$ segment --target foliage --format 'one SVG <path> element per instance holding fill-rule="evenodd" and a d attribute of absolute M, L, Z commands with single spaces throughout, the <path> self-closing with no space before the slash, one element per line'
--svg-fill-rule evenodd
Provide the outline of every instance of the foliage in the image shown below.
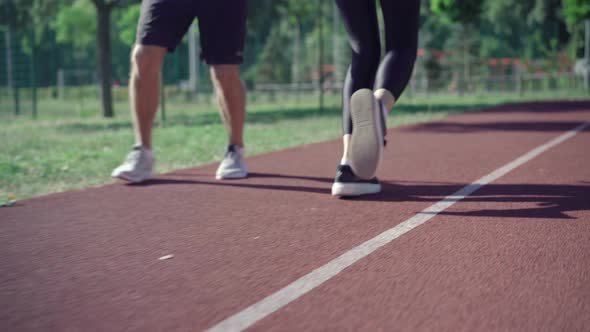
<path fill-rule="evenodd" d="M 579 20 L 589 15 L 590 0 L 486 0 L 482 1 L 460 0 L 422 0 L 420 43 L 424 56 L 419 58 L 417 66 L 429 72 L 429 78 L 441 74 L 441 65 L 456 71 L 466 70 L 465 61 L 480 62 L 487 58 L 552 59 L 568 46 L 575 51 L 570 52 L 572 59 L 580 49 L 575 42 L 582 41 Z M 23 49 L 14 54 L 30 54 L 31 36 L 35 37 L 38 59 L 45 59 L 39 67 L 38 81 L 43 85 L 56 85 L 56 71 L 61 68 L 72 69 L 96 70 L 98 47 L 96 41 L 97 19 L 97 6 L 112 6 L 111 35 L 113 77 L 124 85 L 129 71 L 129 51 L 134 40 L 140 9 L 139 0 L 1 0 L 0 5 L 0 27 L 10 25 L 14 34 L 15 45 Z M 318 73 L 320 17 L 323 21 L 324 63 L 331 65 L 339 52 L 342 67 L 350 62 L 345 32 L 340 22 L 340 29 L 333 31 L 334 0 L 250 0 L 246 46 L 242 70 L 249 86 L 256 82 L 297 82 L 314 80 Z M 188 71 L 187 44 L 185 39 L 175 53 L 166 57 L 164 76 L 166 82 L 175 83 L 186 79 Z M 441 50 L 446 54 L 462 52 L 451 61 L 439 62 Z M 334 34 L 344 47 L 333 50 L 332 41 Z M 200 66 L 201 77 L 206 77 L 204 66 Z M 209 85 L 208 79 L 202 79 L 200 84 Z M 320 4 L 325 9 L 320 13 Z"/>
<path fill-rule="evenodd" d="M 116 26 L 119 31 L 119 37 L 120 41 L 126 45 L 130 46 L 134 43 L 135 39 L 137 23 L 140 15 L 141 4 L 134 4 L 122 9 L 116 13 Z"/>
<path fill-rule="evenodd" d="M 449 21 L 467 24 L 475 22 L 480 17 L 483 1 L 461 0 L 431 0 L 431 8 L 433 12 L 443 16 Z"/>
<path fill-rule="evenodd" d="M 563 0 L 563 15 L 567 23 L 571 27 L 577 23 L 584 19 L 590 19 L 590 0 Z"/>
<path fill-rule="evenodd" d="M 96 42 L 96 31 L 97 27 L 96 16 L 96 12 L 93 4 L 87 0 L 76 0 L 73 4 L 61 7 L 51 25 L 55 32 L 57 41 L 63 43 L 68 43 L 79 49 L 85 49 L 94 46 Z"/>
<path fill-rule="evenodd" d="M 24 30 L 28 28 L 45 24 L 49 18 L 54 16 L 61 6 L 71 3 L 71 0 L 52 1 L 40 0 L 5 0 L 0 2 L 0 26 L 10 25 L 15 30 Z"/>

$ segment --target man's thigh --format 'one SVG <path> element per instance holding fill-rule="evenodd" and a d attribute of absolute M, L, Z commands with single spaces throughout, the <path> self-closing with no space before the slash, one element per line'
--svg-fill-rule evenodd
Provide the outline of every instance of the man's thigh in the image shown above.
<path fill-rule="evenodd" d="M 202 51 L 201 56 L 208 64 L 238 64 L 242 63 L 246 32 L 247 0 L 210 0 L 206 1 L 201 1 L 197 13 L 199 24 L 201 44 Z"/>
<path fill-rule="evenodd" d="M 184 35 L 192 23 L 196 15 L 195 0 L 143 0 L 141 6 L 141 12 L 137 30 L 136 43 L 143 45 L 150 45 L 164 47 L 171 53 L 181 41 Z"/>

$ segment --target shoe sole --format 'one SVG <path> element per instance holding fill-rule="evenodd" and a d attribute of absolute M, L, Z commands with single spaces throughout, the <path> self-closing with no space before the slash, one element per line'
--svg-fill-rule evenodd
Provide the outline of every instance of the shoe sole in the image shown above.
<path fill-rule="evenodd" d="M 140 183 L 149 179 L 152 177 L 152 173 L 150 173 L 146 176 L 142 177 L 132 177 L 125 173 L 120 173 L 118 174 L 112 174 L 111 176 L 114 178 L 120 179 L 131 183 Z"/>
<path fill-rule="evenodd" d="M 230 172 L 222 174 L 216 174 L 215 178 L 216 180 L 231 179 L 238 179 L 247 178 L 248 174 L 248 172 L 246 171 L 239 171 L 235 172 Z"/>
<path fill-rule="evenodd" d="M 362 179 L 368 180 L 374 177 L 382 158 L 383 150 L 383 132 L 380 122 L 380 110 L 374 97 L 372 90 L 366 89 L 362 89 L 355 92 L 351 98 L 351 115 L 353 128 L 351 136 L 349 149 L 350 165 L 355 175 Z"/>
<path fill-rule="evenodd" d="M 331 191 L 332 196 L 343 197 L 354 197 L 363 195 L 374 194 L 381 192 L 381 184 L 361 183 L 333 183 Z"/>

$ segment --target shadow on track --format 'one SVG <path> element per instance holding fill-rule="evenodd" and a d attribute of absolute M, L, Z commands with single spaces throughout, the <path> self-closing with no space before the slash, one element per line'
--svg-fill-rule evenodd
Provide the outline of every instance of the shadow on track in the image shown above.
<path fill-rule="evenodd" d="M 138 184 L 127 184 L 130 186 L 143 186 L 166 185 L 197 185 L 220 186 L 270 190 L 290 191 L 329 194 L 330 190 L 329 186 L 315 187 L 295 185 L 266 184 L 250 183 L 243 179 L 216 181 L 186 179 L 186 177 L 202 177 L 199 175 L 192 175 L 187 173 L 179 174 L 171 173 L 170 175 L 183 177 L 181 178 L 154 178 Z M 301 180 L 306 180 L 331 183 L 334 179 L 298 176 L 294 176 L 278 174 L 250 173 L 249 179 L 256 178 L 279 178 Z M 211 178 L 211 175 L 207 175 L 206 178 Z"/>
<path fill-rule="evenodd" d="M 571 101 L 564 100 L 562 101 L 547 101 L 525 102 L 518 102 L 501 105 L 484 110 L 486 112 L 496 112 L 500 113 L 513 112 L 534 112 L 538 113 L 549 112 L 562 112 L 585 111 L 590 111 L 590 101 L 585 100 Z"/>
<path fill-rule="evenodd" d="M 454 211 L 444 211 L 440 214 L 477 217 L 524 218 L 576 219 L 566 212 L 590 210 L 590 186 L 581 181 L 582 185 L 567 185 L 517 184 L 489 184 L 459 202 L 472 203 L 499 203 L 497 209 L 493 208 L 476 210 Z M 251 173 L 249 178 L 255 180 L 260 179 L 269 180 L 274 183 L 263 183 L 245 180 L 216 181 L 212 180 L 195 180 L 196 177 L 210 178 L 211 175 L 204 175 L 185 172 L 171 174 L 158 178 L 152 179 L 141 184 L 130 184 L 134 186 L 175 185 L 198 185 L 236 187 L 252 189 L 306 192 L 315 194 L 330 195 L 330 185 L 334 179 L 328 178 L 282 174 Z M 346 201 L 395 203 L 396 202 L 428 202 L 435 203 L 452 194 L 467 185 L 463 183 L 444 183 L 392 181 L 382 181 L 383 191 L 379 194 L 346 199 Z M 520 203 L 523 207 L 507 208 L 505 207 Z M 277 184 L 272 179 L 284 180 L 284 184 Z"/>
<path fill-rule="evenodd" d="M 582 124 L 582 122 L 540 122 L 491 122 L 471 123 L 449 122 L 435 122 L 418 125 L 402 129 L 403 131 L 420 132 L 447 133 L 469 133 L 487 131 L 514 131 L 537 132 L 566 132 Z M 586 127 L 583 131 L 590 131 L 590 127 Z"/>
<path fill-rule="evenodd" d="M 401 129 L 407 132 L 423 132 L 446 133 L 467 133 L 487 131 L 513 131 L 536 132 L 562 132 L 570 130 L 581 124 L 583 122 L 563 121 L 537 121 L 515 122 L 472 122 L 474 123 L 462 122 L 440 121 L 421 124 Z M 529 113 L 562 112 L 583 112 L 590 113 L 590 101 L 557 101 L 555 102 L 531 102 L 507 104 L 483 110 L 480 114 L 507 113 L 520 113 L 525 112 Z M 585 131 L 590 131 L 590 128 L 586 128 Z"/>
<path fill-rule="evenodd" d="M 479 217 L 524 218 L 576 219 L 565 212 L 590 210 L 590 185 L 554 185 L 532 184 L 495 184 L 491 183 L 472 194 L 459 202 L 470 203 L 500 203 L 497 208 L 492 208 L 476 210 L 454 211 L 444 211 L 440 214 Z M 420 201 L 437 202 L 465 186 L 465 184 L 457 185 L 384 183 L 382 193 L 362 200 L 390 202 L 395 201 Z M 515 204 L 520 204 L 524 207 L 508 208 Z"/>

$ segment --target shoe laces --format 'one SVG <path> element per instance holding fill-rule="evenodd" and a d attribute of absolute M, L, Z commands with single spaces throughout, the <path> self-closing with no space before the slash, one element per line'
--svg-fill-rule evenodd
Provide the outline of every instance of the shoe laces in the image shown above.
<path fill-rule="evenodd" d="M 225 158 L 229 158 L 233 160 L 239 159 L 241 156 L 237 149 L 234 145 L 229 145 L 225 154 Z"/>
<path fill-rule="evenodd" d="M 126 162 L 136 162 L 140 160 L 141 159 L 142 151 L 143 150 L 135 148 L 131 151 L 130 151 L 126 157 Z"/>

